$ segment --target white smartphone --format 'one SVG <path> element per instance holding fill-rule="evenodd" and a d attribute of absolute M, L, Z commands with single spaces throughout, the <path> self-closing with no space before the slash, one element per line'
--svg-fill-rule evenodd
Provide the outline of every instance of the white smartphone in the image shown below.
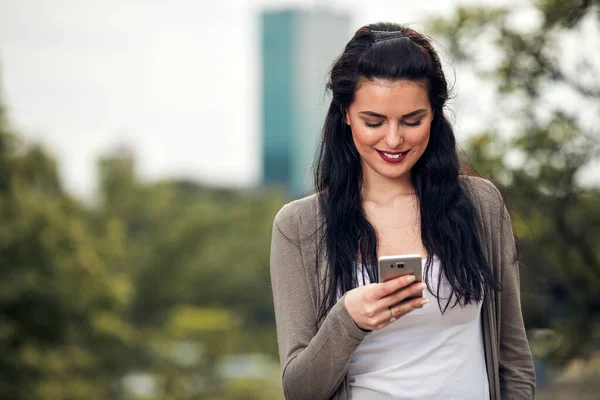
<path fill-rule="evenodd" d="M 422 281 L 422 260 L 421 256 L 417 254 L 418 255 L 407 255 L 383 256 L 379 258 L 379 282 L 381 283 L 404 275 L 413 274 L 415 277 L 415 282 L 419 282 Z M 410 298 L 423 297 L 422 291 L 409 297 Z"/>

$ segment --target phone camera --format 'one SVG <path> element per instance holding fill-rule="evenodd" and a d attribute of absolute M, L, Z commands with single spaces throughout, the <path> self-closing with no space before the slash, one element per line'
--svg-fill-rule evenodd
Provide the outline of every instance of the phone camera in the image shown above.
<path fill-rule="evenodd" d="M 397 266 L 399 268 L 404 268 L 405 264 L 403 263 L 398 263 Z"/>

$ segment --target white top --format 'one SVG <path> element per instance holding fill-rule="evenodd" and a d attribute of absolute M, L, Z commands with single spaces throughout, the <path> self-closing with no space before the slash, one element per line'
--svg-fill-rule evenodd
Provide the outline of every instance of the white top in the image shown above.
<path fill-rule="evenodd" d="M 382 329 L 370 333 L 360 344 L 351 358 L 348 369 L 351 400 L 407 399 L 480 400 L 490 398 L 485 362 L 481 320 L 481 303 L 462 306 L 448 307 L 444 315 L 441 314 L 436 297 L 424 289 L 424 295 L 431 301 L 423 307 L 413 311 Z M 434 257 L 428 274 L 430 289 L 436 294 L 437 276 L 440 266 L 439 260 Z M 445 299 L 450 294 L 447 282 L 440 288 L 441 304 L 445 305 Z M 370 282 L 367 275 L 364 282 Z"/>

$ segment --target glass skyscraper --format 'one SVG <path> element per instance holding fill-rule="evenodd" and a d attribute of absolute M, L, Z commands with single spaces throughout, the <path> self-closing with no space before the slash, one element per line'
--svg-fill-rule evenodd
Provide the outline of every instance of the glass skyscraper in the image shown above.
<path fill-rule="evenodd" d="M 262 35 L 262 128 L 263 133 L 262 158 L 262 176 L 264 185 L 282 185 L 289 189 L 296 197 L 308 192 L 313 188 L 311 168 L 329 100 L 325 94 L 327 74 L 333 62 L 342 52 L 345 44 L 349 39 L 349 16 L 320 9 L 318 10 L 293 10 L 264 12 L 261 17 Z"/>

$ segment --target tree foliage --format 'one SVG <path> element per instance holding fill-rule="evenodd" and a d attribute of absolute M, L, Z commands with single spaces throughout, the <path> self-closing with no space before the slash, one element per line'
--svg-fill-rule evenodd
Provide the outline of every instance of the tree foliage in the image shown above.
<path fill-rule="evenodd" d="M 557 363 L 563 363 L 585 352 L 594 339 L 600 337 L 600 191 L 597 183 L 583 184 L 591 174 L 599 176 L 598 163 L 600 151 L 599 111 L 600 99 L 600 63 L 590 59 L 588 53 L 567 48 L 572 43 L 580 43 L 583 50 L 591 36 L 597 41 L 600 36 L 600 3 L 596 1 L 572 0 L 544 0 L 512 9 L 505 8 L 459 7 L 451 18 L 433 20 L 430 27 L 435 36 L 440 38 L 458 65 L 475 70 L 481 77 L 496 88 L 493 116 L 486 130 L 472 137 L 465 147 L 465 161 L 481 174 L 495 180 L 503 189 L 520 243 L 523 306 L 527 328 L 551 328 L 560 334 L 560 341 L 540 354 Z M 524 14 L 528 16 L 526 26 L 514 22 Z"/>
<path fill-rule="evenodd" d="M 281 399 L 268 265 L 271 221 L 285 198 L 284 192 L 273 190 L 258 191 L 208 188 L 189 181 L 140 182 L 136 177 L 134 157 L 126 151 L 117 151 L 99 161 L 100 187 L 97 204 L 81 204 L 62 189 L 55 160 L 40 146 L 26 144 L 11 130 L 4 108 L 0 108 L 0 255 L 0 399 L 14 400 L 29 399 L 59 400 L 82 399 Z"/>
<path fill-rule="evenodd" d="M 130 329 L 120 317 L 121 301 L 106 268 L 107 259 L 100 257 L 81 206 L 62 191 L 55 162 L 40 146 L 25 146 L 10 129 L 3 107 L 0 111 L 0 213 L 2 221 L 0 228 L 0 320 L 0 399 L 42 398 L 55 399 L 84 398 L 103 399 L 111 396 L 111 383 L 122 371 L 121 360 L 98 356 L 107 345 L 117 351 L 124 351 L 128 345 L 126 335 Z"/>

